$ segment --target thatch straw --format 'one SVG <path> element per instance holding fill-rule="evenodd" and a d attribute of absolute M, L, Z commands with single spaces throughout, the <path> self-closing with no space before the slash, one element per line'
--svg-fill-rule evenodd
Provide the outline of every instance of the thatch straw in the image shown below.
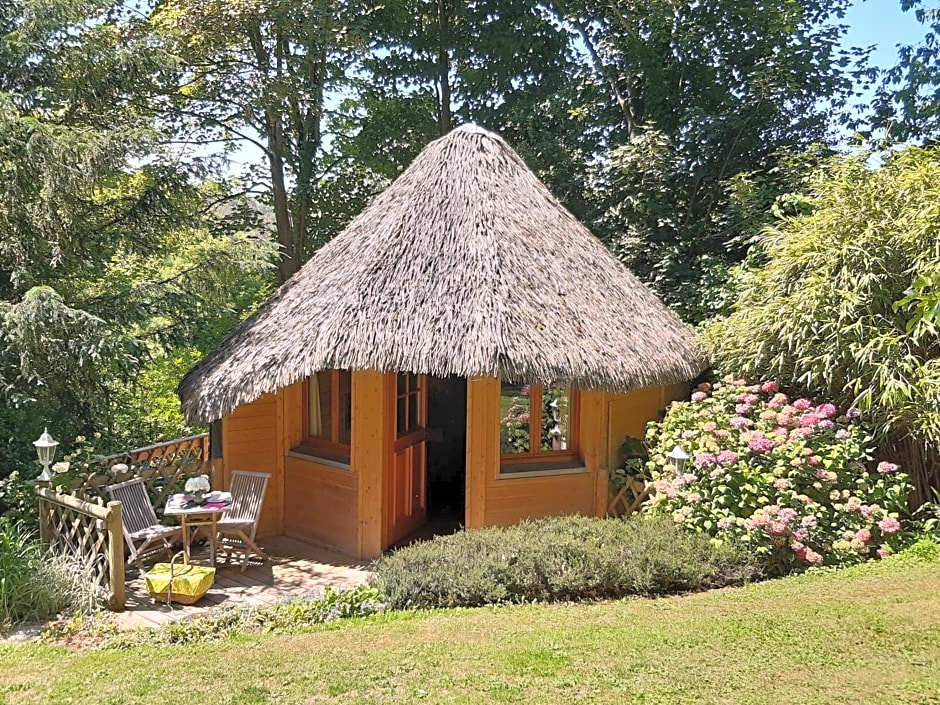
<path fill-rule="evenodd" d="M 499 136 L 469 125 L 427 145 L 411 166 L 244 323 L 235 328 L 215 351 L 185 376 L 178 388 L 186 418 L 194 425 L 214 420 L 255 399 L 325 369 L 404 371 L 441 376 L 495 376 L 538 384 L 569 383 L 577 387 L 621 391 L 688 380 L 703 369 L 688 329 L 549 193 L 519 157 Z"/>

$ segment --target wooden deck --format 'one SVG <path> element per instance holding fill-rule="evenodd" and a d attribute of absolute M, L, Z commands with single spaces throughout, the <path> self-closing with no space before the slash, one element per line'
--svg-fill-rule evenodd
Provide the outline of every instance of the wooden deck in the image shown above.
<path fill-rule="evenodd" d="M 136 571 L 128 575 L 127 589 L 126 610 L 116 615 L 120 624 L 126 628 L 159 626 L 170 621 L 198 614 L 218 605 L 265 605 L 284 598 L 307 595 L 327 587 L 351 587 L 364 584 L 368 576 L 369 565 L 284 536 L 258 541 L 269 557 L 268 561 L 253 560 L 243 573 L 239 562 L 229 566 L 223 561 L 218 564 L 214 585 L 204 598 L 193 606 L 171 605 L 155 602 L 147 593 L 142 576 Z M 194 550 L 194 563 L 203 563 L 207 558 L 207 553 Z"/>

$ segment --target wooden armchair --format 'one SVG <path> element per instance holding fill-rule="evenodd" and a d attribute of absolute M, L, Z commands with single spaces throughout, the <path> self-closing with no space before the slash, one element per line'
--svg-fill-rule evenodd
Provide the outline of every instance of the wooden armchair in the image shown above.
<path fill-rule="evenodd" d="M 164 550 L 170 558 L 173 554 L 173 543 L 182 539 L 181 527 L 166 526 L 159 523 L 144 484 L 144 478 L 137 478 L 106 487 L 107 494 L 113 499 L 122 503 L 123 535 L 130 552 L 129 563 L 142 567 L 141 559 Z"/>
<path fill-rule="evenodd" d="M 236 470 L 231 473 L 230 491 L 232 496 L 232 507 L 222 515 L 217 524 L 218 532 L 218 543 L 226 556 L 226 560 L 230 563 L 233 552 L 238 551 L 243 552 L 242 571 L 246 569 L 250 555 L 255 554 L 265 561 L 266 555 L 255 542 L 255 536 L 267 485 L 271 475 L 267 473 Z"/>

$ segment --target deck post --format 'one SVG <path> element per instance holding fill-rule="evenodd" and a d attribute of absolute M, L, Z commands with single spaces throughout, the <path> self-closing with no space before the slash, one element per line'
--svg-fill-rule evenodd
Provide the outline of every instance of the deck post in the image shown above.
<path fill-rule="evenodd" d="M 39 529 L 40 541 L 44 547 L 49 547 L 51 543 L 51 532 L 48 517 L 48 511 L 44 497 L 40 496 L 37 497 L 39 506 Z"/>
<path fill-rule="evenodd" d="M 109 604 L 110 608 L 115 611 L 123 611 L 125 607 L 125 569 L 122 512 L 122 504 L 118 501 L 112 501 L 107 504 L 108 513 L 105 522 L 108 535 L 108 551 L 110 591 Z"/>

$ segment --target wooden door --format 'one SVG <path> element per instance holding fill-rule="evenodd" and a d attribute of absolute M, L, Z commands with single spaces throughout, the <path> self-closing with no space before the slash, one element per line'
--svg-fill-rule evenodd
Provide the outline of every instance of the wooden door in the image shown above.
<path fill-rule="evenodd" d="M 395 393 L 389 396 L 396 402 L 391 414 L 395 421 L 394 448 L 392 460 L 387 469 L 387 502 L 386 507 L 387 545 L 394 544 L 424 524 L 426 520 L 426 437 L 427 393 L 425 376 L 402 373 L 394 376 L 390 382 L 395 385 Z"/>

